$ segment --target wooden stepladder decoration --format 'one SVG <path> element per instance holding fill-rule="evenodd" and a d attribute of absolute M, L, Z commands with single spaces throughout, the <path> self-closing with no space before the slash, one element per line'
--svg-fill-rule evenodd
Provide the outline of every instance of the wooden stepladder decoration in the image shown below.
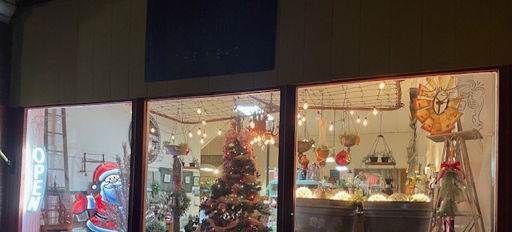
<path fill-rule="evenodd" d="M 438 175 L 434 192 L 434 198 L 433 202 L 434 210 L 433 222 L 430 231 L 454 232 L 454 226 L 456 218 L 461 218 L 463 227 L 457 231 L 469 232 L 467 231 L 485 232 L 484 225 L 472 172 L 466 144 L 466 140 L 471 140 L 482 139 L 482 136 L 478 130 L 471 130 L 469 131 L 464 131 L 428 136 L 428 138 L 435 142 L 443 142 L 444 146 L 442 159 L 443 163 Z M 460 189 L 460 198 L 458 198 L 456 203 L 463 201 L 467 202 L 469 206 L 469 212 L 462 212 L 455 207 L 453 216 L 439 215 L 438 213 L 446 209 L 446 203 L 439 192 L 442 190 L 441 178 L 447 177 L 447 172 L 452 172 L 452 178 L 454 174 L 463 178 L 455 177 L 464 185 Z M 459 120 L 457 128 L 461 129 Z"/>

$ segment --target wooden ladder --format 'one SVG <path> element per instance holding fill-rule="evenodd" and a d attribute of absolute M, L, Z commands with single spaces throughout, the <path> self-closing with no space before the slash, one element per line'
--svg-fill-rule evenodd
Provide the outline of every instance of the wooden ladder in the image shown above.
<path fill-rule="evenodd" d="M 44 145 L 47 151 L 48 158 L 53 157 L 55 160 L 62 159 L 63 167 L 55 167 L 55 164 L 49 165 L 48 170 L 48 177 L 52 176 L 50 175 L 56 176 L 60 173 L 64 175 L 64 188 L 66 192 L 70 192 L 69 183 L 69 162 L 67 142 L 67 134 L 66 111 L 65 107 L 58 109 L 45 109 L 44 118 Z M 61 142 L 59 145 L 57 137 L 61 137 Z M 51 183 L 47 183 L 50 185 Z"/>

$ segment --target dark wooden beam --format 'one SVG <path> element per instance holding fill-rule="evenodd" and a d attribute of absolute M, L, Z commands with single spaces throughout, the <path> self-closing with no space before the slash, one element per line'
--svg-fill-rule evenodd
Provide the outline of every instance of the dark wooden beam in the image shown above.
<path fill-rule="evenodd" d="M 295 128 L 297 97 L 296 86 L 286 86 L 281 89 L 280 97 L 281 95 L 280 104 L 281 108 L 280 115 L 279 147 L 278 176 L 278 226 L 278 231 L 294 231 L 294 222 L 295 200 L 294 196 L 295 182 L 295 143 L 296 139 Z"/>
<path fill-rule="evenodd" d="M 146 114 L 147 110 L 147 103 L 145 99 L 137 99 L 132 102 L 132 130 L 131 153 L 130 166 L 131 164 L 130 181 L 131 179 L 130 188 L 130 202 L 128 219 L 129 231 L 144 231 L 145 207 L 144 203 L 145 201 L 145 186 L 147 166 L 146 151 L 146 146 L 147 116 Z"/>
<path fill-rule="evenodd" d="M 512 231 L 512 178 L 512 150 L 510 146 L 510 141 L 512 138 L 512 108 L 508 105 L 512 97 L 512 66 L 506 66 L 499 69 L 499 99 L 497 103 L 499 120 L 498 125 L 498 154 L 497 161 L 498 167 L 497 186 L 497 198 L 496 202 L 497 212 L 497 231 L 499 232 Z"/>

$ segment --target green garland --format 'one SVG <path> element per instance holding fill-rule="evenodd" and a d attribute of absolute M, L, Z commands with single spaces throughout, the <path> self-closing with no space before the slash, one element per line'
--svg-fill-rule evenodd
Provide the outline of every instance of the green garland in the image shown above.
<path fill-rule="evenodd" d="M 463 180 L 461 179 L 460 175 L 455 172 L 451 171 L 447 171 L 443 177 L 442 180 L 439 193 L 440 194 L 441 202 L 440 208 L 438 209 L 437 214 L 439 216 L 455 216 L 457 209 L 457 201 L 460 197 L 463 192 L 464 184 Z"/>
<path fill-rule="evenodd" d="M 175 198 L 175 204 L 173 207 L 169 207 L 171 212 L 175 218 L 178 218 L 185 214 L 186 210 L 189 208 L 190 204 L 190 200 L 187 196 L 185 190 L 181 189 L 178 189 L 173 193 Z"/>

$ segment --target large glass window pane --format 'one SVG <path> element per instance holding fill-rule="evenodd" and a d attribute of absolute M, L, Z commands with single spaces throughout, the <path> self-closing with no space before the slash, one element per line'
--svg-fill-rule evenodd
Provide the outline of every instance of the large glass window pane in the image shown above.
<path fill-rule="evenodd" d="M 129 192 L 130 161 L 129 129 L 131 120 L 131 103 L 110 104 L 68 107 L 35 108 L 27 110 L 25 143 L 23 154 L 23 176 L 21 189 L 22 231 L 128 231 L 127 224 Z"/>
<path fill-rule="evenodd" d="M 494 231 L 495 194 L 497 111 L 497 75 L 493 72 L 477 73 L 342 83 L 302 87 L 298 89 L 297 128 L 297 161 L 295 224 L 296 231 L 428 231 L 431 224 L 434 231 L 447 231 L 441 229 L 449 227 L 454 231 Z"/>
<path fill-rule="evenodd" d="M 145 225 L 146 231 L 196 231 L 199 227 L 199 231 L 275 231 L 277 210 L 277 178 L 279 111 L 279 91 L 236 94 L 232 95 L 149 101 L 148 106 L 147 157 L 148 167 L 146 187 L 146 218 Z"/>

